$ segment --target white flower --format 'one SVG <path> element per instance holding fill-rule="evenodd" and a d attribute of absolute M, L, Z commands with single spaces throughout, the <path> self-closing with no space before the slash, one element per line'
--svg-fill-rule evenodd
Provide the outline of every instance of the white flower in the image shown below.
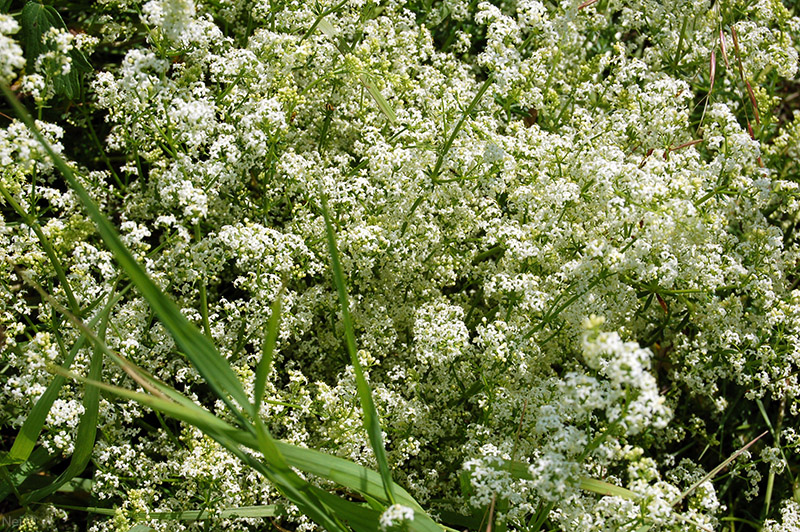
<path fill-rule="evenodd" d="M 8 36 L 13 34 L 19 31 L 19 25 L 14 18 L 6 14 L 0 14 L 0 82 L 10 84 L 15 76 L 17 71 L 25 65 L 25 61 L 22 49 L 16 41 Z"/>
<path fill-rule="evenodd" d="M 412 508 L 399 504 L 395 504 L 390 506 L 381 514 L 379 522 L 382 531 L 386 531 L 406 525 L 414 519 L 414 511 Z"/>

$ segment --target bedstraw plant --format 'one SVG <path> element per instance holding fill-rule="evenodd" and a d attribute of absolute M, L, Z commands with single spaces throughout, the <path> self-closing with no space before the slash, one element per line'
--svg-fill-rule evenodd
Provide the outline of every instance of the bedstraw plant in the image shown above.
<path fill-rule="evenodd" d="M 0 530 L 177 531 L 184 530 L 525 531 L 800 531 L 800 238 L 799 18 L 792 2 L 777 0 L 314 0 L 0 0 L 0 323 Z"/>

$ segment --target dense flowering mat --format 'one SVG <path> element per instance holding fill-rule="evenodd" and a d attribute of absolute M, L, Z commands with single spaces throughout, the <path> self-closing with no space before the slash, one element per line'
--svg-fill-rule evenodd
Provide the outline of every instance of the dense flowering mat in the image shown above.
<path fill-rule="evenodd" d="M 800 530 L 798 210 L 800 170 L 800 87 L 797 76 L 800 23 L 793 2 L 777 0 L 509 0 L 492 2 L 459 0 L 117 0 L 46 2 L 0 0 L 0 80 L 9 88 L 0 110 L 0 369 L 1 528 L 11 530 L 501 530 L 625 531 Z"/>

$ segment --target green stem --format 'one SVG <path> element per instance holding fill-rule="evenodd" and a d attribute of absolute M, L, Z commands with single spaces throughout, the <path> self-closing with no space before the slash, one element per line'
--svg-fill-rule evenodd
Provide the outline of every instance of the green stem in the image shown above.
<path fill-rule="evenodd" d="M 438 178 L 445 158 L 467 118 L 475 109 L 485 93 L 494 80 L 493 75 L 490 74 L 477 93 L 461 117 L 443 146 L 438 156 L 434 167 L 430 174 L 432 180 L 435 184 L 441 182 Z"/>
<path fill-rule="evenodd" d="M 22 219 L 24 223 L 30 227 L 36 235 L 42 247 L 54 268 L 57 276 L 64 289 L 70 310 L 77 315 L 81 314 L 80 307 L 67 280 L 65 271 L 52 246 L 49 240 L 42 230 L 37 221 L 26 212 L 22 208 L 14 199 L 2 185 L 0 185 L 0 193 Z"/>
<path fill-rule="evenodd" d="M 200 300 L 200 313 L 201 311 L 203 329 L 206 336 L 210 339 L 212 339 L 212 335 L 210 329 L 209 314 L 207 294 L 207 289 L 205 279 L 200 278 L 199 282 Z M 195 226 L 195 238 L 198 243 L 200 242 L 202 237 L 199 224 Z"/>

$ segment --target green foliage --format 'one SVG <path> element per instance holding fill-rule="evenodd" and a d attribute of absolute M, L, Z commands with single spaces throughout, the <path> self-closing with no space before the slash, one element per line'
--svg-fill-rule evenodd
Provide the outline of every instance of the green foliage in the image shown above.
<path fill-rule="evenodd" d="M 23 7 L 20 18 L 21 26 L 21 41 L 26 52 L 27 66 L 30 71 L 34 70 L 36 61 L 39 57 L 48 53 L 57 51 L 56 44 L 46 38 L 52 28 L 66 31 L 67 27 L 56 9 L 52 6 L 30 1 Z M 74 48 L 69 51 L 71 67 L 68 73 L 59 72 L 53 73 L 53 83 L 56 94 L 70 100 L 80 98 L 83 75 L 92 72 L 93 68 L 83 53 Z"/>

